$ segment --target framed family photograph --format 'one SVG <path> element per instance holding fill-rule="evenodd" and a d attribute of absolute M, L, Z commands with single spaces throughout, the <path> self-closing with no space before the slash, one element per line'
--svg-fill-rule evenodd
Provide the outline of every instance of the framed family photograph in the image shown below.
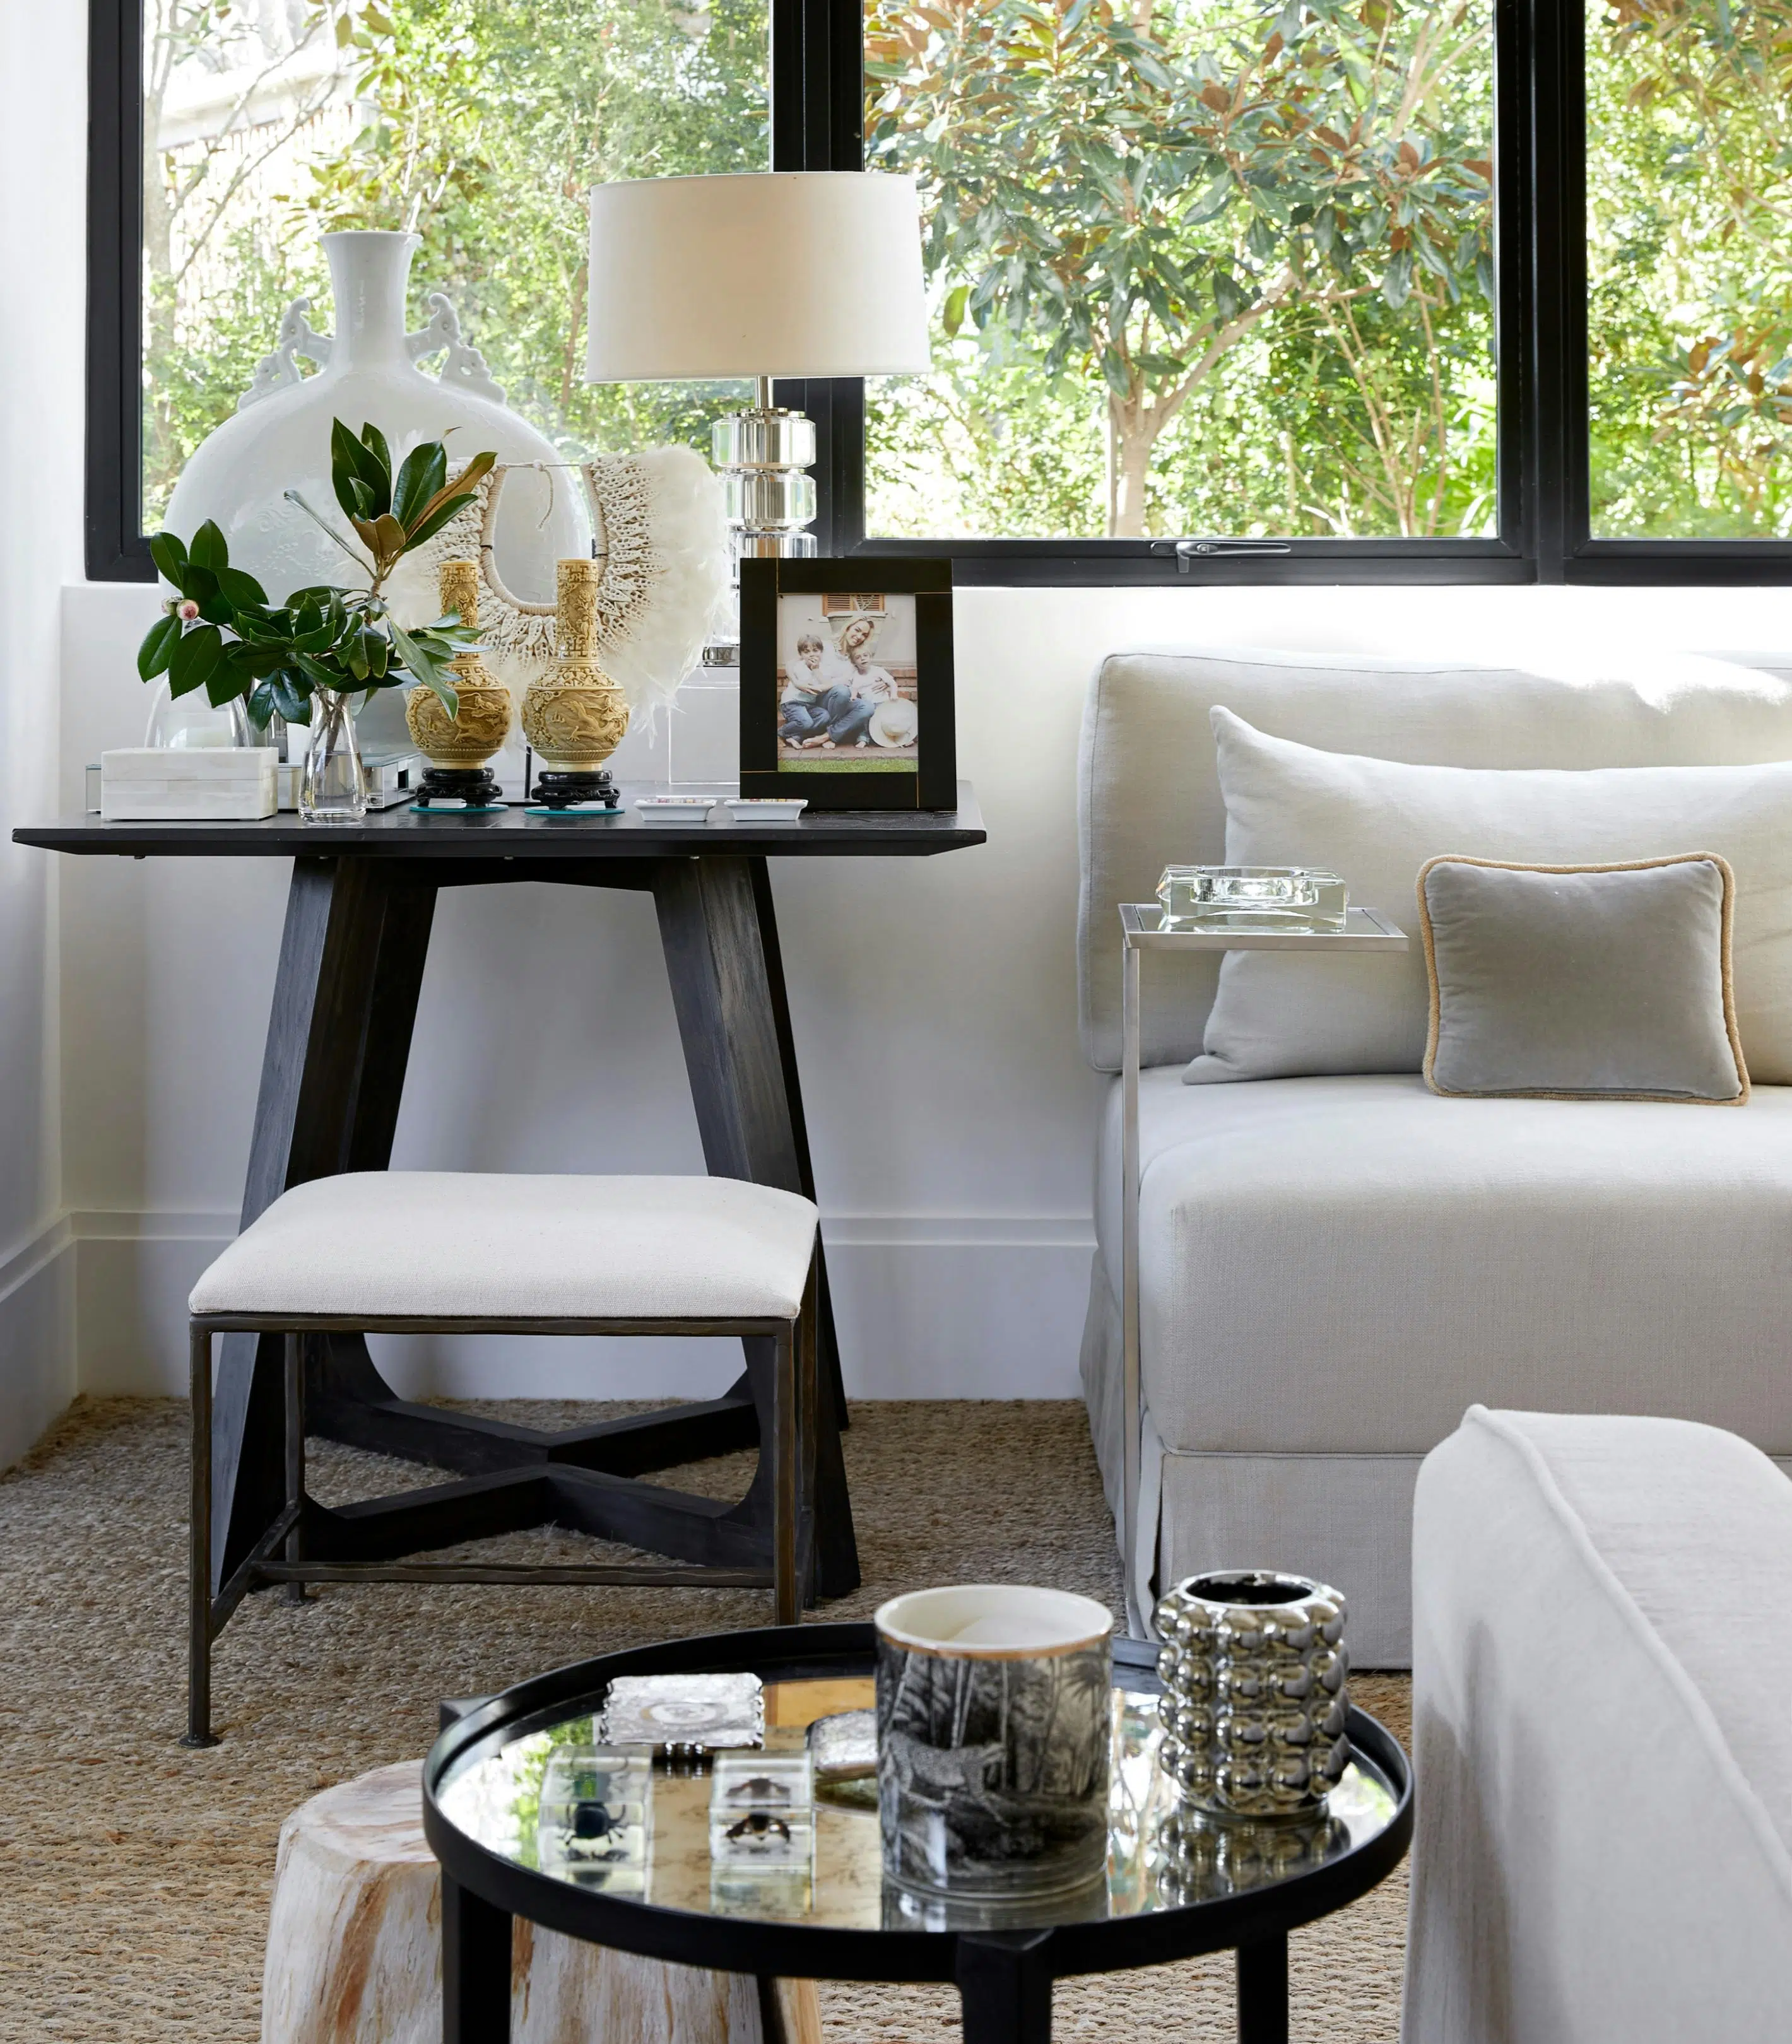
<path fill-rule="evenodd" d="M 945 560 L 745 559 L 740 563 L 741 794 L 805 797 L 813 809 L 955 809 L 957 802 L 950 561 Z"/>

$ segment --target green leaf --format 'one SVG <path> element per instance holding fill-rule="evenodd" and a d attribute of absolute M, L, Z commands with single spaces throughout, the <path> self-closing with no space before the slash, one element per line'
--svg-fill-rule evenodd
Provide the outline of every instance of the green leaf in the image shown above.
<path fill-rule="evenodd" d="M 309 724 L 310 715 L 310 697 L 305 685 L 305 678 L 290 669 L 283 669 L 271 676 L 270 682 L 275 706 L 286 723 Z"/>
<path fill-rule="evenodd" d="M 256 578 L 243 571 L 226 567 L 217 571 L 219 592 L 236 610 L 248 606 L 265 606 L 267 600 L 265 590 Z"/>
<path fill-rule="evenodd" d="M 385 436 L 377 426 L 371 422 L 364 422 L 360 434 L 363 444 L 373 455 L 383 470 L 389 474 L 392 467 L 389 446 Z"/>
<path fill-rule="evenodd" d="M 948 293 L 942 309 L 942 326 L 948 338 L 955 338 L 963 326 L 969 293 L 967 286 L 960 283 Z"/>
<path fill-rule="evenodd" d="M 321 616 L 316 623 L 293 634 L 290 643 L 295 653 L 316 655 L 326 651 L 336 641 L 337 629 L 328 616 Z M 313 615 L 308 607 L 301 619 Z"/>
<path fill-rule="evenodd" d="M 196 532 L 188 551 L 190 560 L 198 567 L 215 571 L 228 565 L 228 548 L 223 534 L 214 521 L 208 520 Z"/>
<path fill-rule="evenodd" d="M 396 561 L 406 551 L 410 541 L 403 525 L 394 514 L 386 512 L 374 522 L 371 545 L 377 562 L 384 564 Z"/>
<path fill-rule="evenodd" d="M 382 460 L 374 449 L 354 436 L 340 420 L 333 420 L 331 435 L 332 480 L 338 502 L 349 516 L 379 516 L 389 509 L 390 502 L 390 473 L 389 463 Z M 365 508 L 350 485 L 357 480 L 367 488 L 367 499 Z"/>
<path fill-rule="evenodd" d="M 1402 250 L 1391 259 L 1382 280 L 1382 295 L 1390 309 L 1398 311 L 1404 305 L 1410 294 L 1413 279 L 1413 260 L 1409 251 Z"/>
<path fill-rule="evenodd" d="M 440 440 L 420 444 L 406 456 L 394 479 L 391 503 L 391 514 L 407 529 L 442 489 L 446 481 L 447 456 Z"/>
<path fill-rule="evenodd" d="M 432 689 L 451 717 L 458 714 L 458 696 L 452 682 L 452 670 L 436 661 L 417 640 L 388 618 L 387 624 L 394 650 L 403 668 L 414 680 Z"/>
<path fill-rule="evenodd" d="M 166 671 L 183 631 L 179 619 L 171 615 L 164 615 L 152 625 L 140 646 L 137 662 L 140 678 L 146 682 Z"/>
<path fill-rule="evenodd" d="M 207 677 L 205 685 L 208 698 L 214 707 L 221 707 L 232 700 L 246 694 L 251 684 L 251 678 L 226 662 L 221 662 Z"/>
<path fill-rule="evenodd" d="M 171 695 L 179 697 L 205 685 L 222 657 L 223 642 L 218 629 L 211 624 L 202 624 L 184 634 L 173 651 L 170 665 Z"/>
<path fill-rule="evenodd" d="M 286 655 L 282 649 L 238 642 L 226 647 L 224 658 L 233 670 L 255 681 L 266 676 L 283 663 Z"/>
<path fill-rule="evenodd" d="M 419 647 L 413 636 L 397 624 L 396 620 L 388 617 L 386 625 L 394 650 L 401 665 L 421 679 L 421 670 L 430 664 L 426 655 Z"/>
<path fill-rule="evenodd" d="M 467 505 L 475 501 L 472 494 L 452 496 L 445 501 L 438 501 L 436 509 L 428 513 L 417 527 L 408 532 L 406 551 L 412 550 L 423 544 L 448 523 Z"/>
<path fill-rule="evenodd" d="M 420 544 L 425 526 L 430 534 L 439 529 L 443 521 L 435 517 L 439 509 L 452 494 L 455 500 L 455 510 L 470 500 L 483 478 L 495 466 L 496 455 L 487 451 L 475 456 L 451 483 L 444 484 L 423 506 L 416 517 L 405 519 L 411 546 Z"/>
<path fill-rule="evenodd" d="M 436 697 L 451 720 L 458 717 L 458 694 L 453 687 L 444 680 L 440 671 L 432 670 L 419 678 L 422 686 L 428 687 Z"/>
<path fill-rule="evenodd" d="M 271 682 L 264 682 L 253 690 L 247 699 L 248 713 L 252 724 L 261 731 L 267 731 L 278 710 Z"/>
<path fill-rule="evenodd" d="M 149 550 L 155 565 L 164 578 L 179 586 L 179 571 L 187 558 L 186 547 L 176 535 L 165 531 L 156 534 L 149 540 Z"/>
<path fill-rule="evenodd" d="M 293 664 L 313 686 L 340 690 L 345 677 L 340 666 L 310 653 L 295 650 Z"/>
<path fill-rule="evenodd" d="M 213 571 L 189 560 L 180 564 L 177 583 L 183 597 L 202 603 L 214 597 L 217 592 L 217 576 Z"/>

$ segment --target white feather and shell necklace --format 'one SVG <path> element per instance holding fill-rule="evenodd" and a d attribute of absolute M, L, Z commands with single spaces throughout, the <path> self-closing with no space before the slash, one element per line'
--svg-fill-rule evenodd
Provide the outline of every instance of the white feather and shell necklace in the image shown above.
<path fill-rule="evenodd" d="M 598 659 L 637 711 L 668 700 L 698 661 L 729 586 L 727 531 L 720 482 L 699 455 L 675 444 L 563 466 L 583 480 L 596 536 L 594 554 L 605 563 L 597 594 Z M 502 464 L 481 481 L 474 501 L 404 562 L 392 583 L 391 597 L 402 621 L 436 616 L 438 569 L 448 559 L 477 559 L 481 571 L 480 631 L 488 664 L 517 694 L 556 657 L 555 605 L 524 600 L 509 588 L 498 567 L 493 538 L 506 476 L 516 467 L 551 471 L 560 464 Z"/>

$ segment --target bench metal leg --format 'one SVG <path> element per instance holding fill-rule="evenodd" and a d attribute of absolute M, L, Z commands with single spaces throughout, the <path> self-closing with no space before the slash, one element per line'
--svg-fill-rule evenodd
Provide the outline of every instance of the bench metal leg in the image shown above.
<path fill-rule="evenodd" d="M 805 1609 L 816 1602 L 816 1548 L 817 1443 L 817 1406 L 821 1377 L 818 1301 L 819 1281 L 819 1242 L 816 1264 L 811 1268 L 805 1292 L 798 1331 L 798 1378 L 799 1419 L 798 1565 L 801 1577 L 801 1600 Z"/>
<path fill-rule="evenodd" d="M 208 1330 L 195 1326 L 190 1330 L 190 1389 L 192 1428 L 189 1554 L 189 1688 L 187 1730 L 180 1743 L 192 1748 L 210 1747 L 219 1742 L 210 1730 L 210 1654 L 212 1638 L 211 1542 L 212 1470 L 212 1397 L 211 1337 Z"/>
<path fill-rule="evenodd" d="M 303 1508 L 305 1476 L 306 1392 L 305 1336 L 289 1331 L 284 1339 L 284 1459 L 285 1502 L 293 1520 L 284 1543 L 285 1558 L 291 1564 L 304 1560 L 301 1517 Z M 286 1600 L 290 1604 L 303 1604 L 310 1595 L 304 1583 L 294 1581 L 286 1585 Z"/>
<path fill-rule="evenodd" d="M 773 1458 L 774 1503 L 773 1551 L 775 1621 L 779 1625 L 796 1624 L 800 1619 L 803 1587 L 798 1567 L 798 1523 L 801 1455 L 799 1439 L 797 1350 L 801 1320 L 793 1323 L 776 1337 Z"/>

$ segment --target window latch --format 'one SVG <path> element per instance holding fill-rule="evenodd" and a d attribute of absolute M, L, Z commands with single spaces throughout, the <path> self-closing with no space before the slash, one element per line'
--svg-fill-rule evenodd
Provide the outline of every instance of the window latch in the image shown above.
<path fill-rule="evenodd" d="M 1175 549 L 1179 574 L 1188 574 L 1192 559 L 1219 557 L 1286 555 L 1292 551 L 1289 543 L 1267 540 L 1244 540 L 1198 539 L 1185 539 L 1176 541 Z"/>

